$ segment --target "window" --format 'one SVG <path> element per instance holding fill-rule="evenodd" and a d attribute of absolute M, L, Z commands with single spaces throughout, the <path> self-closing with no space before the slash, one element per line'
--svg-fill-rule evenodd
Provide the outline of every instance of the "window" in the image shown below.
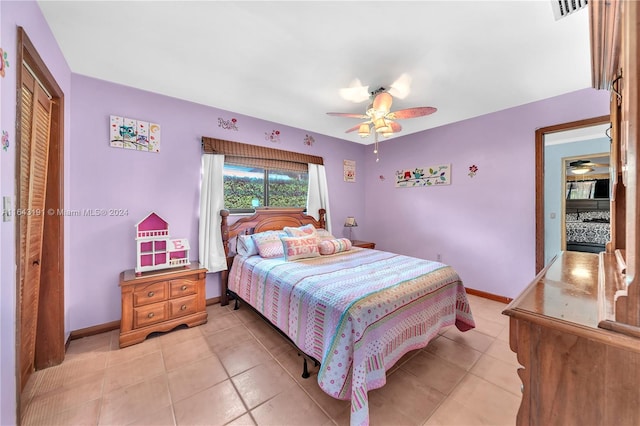
<path fill-rule="evenodd" d="M 303 170 L 291 171 L 256 167 L 234 164 L 224 164 L 224 181 L 225 207 L 233 213 L 251 212 L 257 207 L 294 207 L 305 208 L 307 199 L 308 185 L 308 172 Z"/>
<path fill-rule="evenodd" d="M 285 207 L 306 208 L 308 189 L 308 164 L 324 165 L 322 157 L 271 148 L 206 137 L 202 137 L 203 153 L 224 155 L 224 174 L 223 179 L 225 208 L 232 213 L 252 213 L 256 207 Z"/>

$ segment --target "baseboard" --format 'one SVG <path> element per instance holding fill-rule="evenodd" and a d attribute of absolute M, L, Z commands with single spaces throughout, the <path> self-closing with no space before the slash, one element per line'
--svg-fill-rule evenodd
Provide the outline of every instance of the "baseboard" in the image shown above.
<path fill-rule="evenodd" d="M 469 288 L 466 288 L 466 293 L 480 297 L 500 302 L 506 304 L 510 303 L 513 299 L 511 298 L 506 297 L 482 291 Z"/>
<path fill-rule="evenodd" d="M 218 297 L 210 298 L 211 299 L 206 299 L 206 305 L 209 306 L 218 303 L 220 303 L 221 298 L 219 295 Z"/>
<path fill-rule="evenodd" d="M 102 324 L 81 329 L 77 330 L 71 332 L 67 341 L 65 345 L 65 352 L 68 347 L 70 341 L 115 330 L 120 329 L 120 321 L 116 320 L 108 323 Z M 215 304 L 220 302 L 221 297 L 216 297 L 205 300 L 207 306 Z"/>
<path fill-rule="evenodd" d="M 71 332 L 68 341 L 74 340 L 94 335 L 119 329 L 120 327 L 120 321 L 118 320 L 107 323 L 77 330 Z"/>

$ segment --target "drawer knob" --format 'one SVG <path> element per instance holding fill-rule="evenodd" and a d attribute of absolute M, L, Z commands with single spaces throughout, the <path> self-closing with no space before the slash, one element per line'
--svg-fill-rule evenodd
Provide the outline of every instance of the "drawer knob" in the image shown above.
<path fill-rule="evenodd" d="M 152 318 L 154 317 L 154 313 L 152 312 L 151 311 L 148 315 L 148 318 Z"/>
<path fill-rule="evenodd" d="M 182 311 L 187 309 L 187 306 L 183 304 L 180 309 L 182 310 Z"/>
<path fill-rule="evenodd" d="M 187 287 L 186 285 L 182 285 L 181 288 L 182 291 L 184 291 L 188 288 Z"/>
<path fill-rule="evenodd" d="M 148 293 L 148 297 L 153 297 L 155 293 L 153 292 L 155 291 L 151 291 Z"/>

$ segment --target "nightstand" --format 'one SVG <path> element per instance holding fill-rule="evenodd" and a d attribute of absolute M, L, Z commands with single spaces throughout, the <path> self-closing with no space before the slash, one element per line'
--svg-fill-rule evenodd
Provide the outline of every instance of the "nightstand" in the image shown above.
<path fill-rule="evenodd" d="M 187 266 L 172 269 L 144 272 L 140 276 L 136 276 L 134 269 L 125 271 L 120 274 L 120 281 L 122 305 L 122 313 L 119 342 L 121 348 L 143 341 L 150 334 L 154 332 L 167 332 L 182 324 L 193 327 L 207 322 L 205 291 L 206 270 L 196 262 Z"/>
<path fill-rule="evenodd" d="M 372 249 L 375 249 L 375 243 L 371 242 L 364 241 L 358 240 L 351 240 L 352 244 L 352 246 L 357 247 Z"/>

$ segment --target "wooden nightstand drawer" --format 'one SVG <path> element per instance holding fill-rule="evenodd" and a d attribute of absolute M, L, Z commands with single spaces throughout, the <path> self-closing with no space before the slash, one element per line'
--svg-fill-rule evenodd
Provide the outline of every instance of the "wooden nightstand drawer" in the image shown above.
<path fill-rule="evenodd" d="M 173 299 L 174 298 L 181 297 L 194 294 L 197 292 L 196 282 L 192 280 L 180 279 L 175 280 L 170 280 L 170 291 L 169 297 Z"/>
<path fill-rule="evenodd" d="M 139 285 L 135 287 L 133 294 L 133 301 L 134 307 L 150 304 L 165 300 L 167 298 L 166 291 L 166 282 L 158 282 L 147 285 Z"/>
<path fill-rule="evenodd" d="M 145 306 L 137 308 L 134 308 L 134 328 L 137 328 L 164 321 L 168 318 L 167 311 L 167 305 L 164 301 L 163 303 L 159 303 Z"/>
<path fill-rule="evenodd" d="M 172 318 L 178 317 L 191 314 L 197 312 L 197 301 L 195 295 L 190 297 L 185 297 L 177 299 L 173 299 L 169 301 L 169 317 Z"/>

